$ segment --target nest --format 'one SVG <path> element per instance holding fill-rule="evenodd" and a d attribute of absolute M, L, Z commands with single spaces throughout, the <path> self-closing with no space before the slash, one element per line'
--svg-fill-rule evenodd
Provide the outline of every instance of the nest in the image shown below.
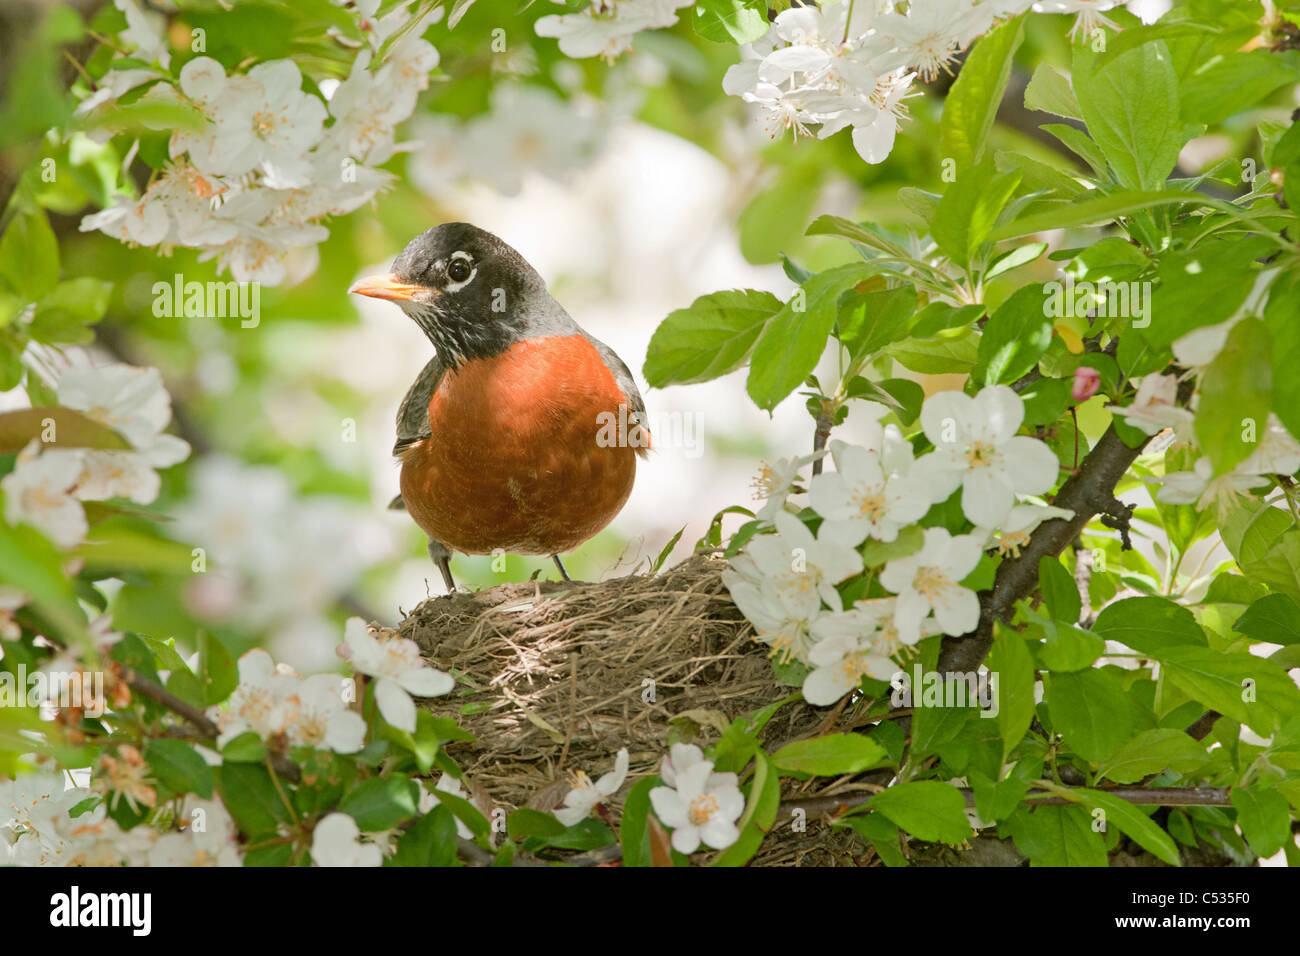
<path fill-rule="evenodd" d="M 448 750 L 466 772 L 482 804 L 548 810 L 558 805 L 571 785 L 570 771 L 582 770 L 593 777 L 611 770 L 615 751 L 626 746 L 630 757 L 629 782 L 656 771 L 672 743 L 685 741 L 707 746 L 734 720 L 790 695 L 792 689 L 776 681 L 766 647 L 755 641 L 752 629 L 731 600 L 720 576 L 727 563 L 703 554 L 656 575 L 636 575 L 597 583 L 529 582 L 426 600 L 403 620 L 398 633 L 417 642 L 429 663 L 457 676 L 457 693 L 424 703 L 435 715 L 453 717 L 475 740 L 450 744 Z M 763 855 L 775 862 L 845 862 L 865 849 L 848 834 L 821 828 L 825 834 L 800 833 L 797 852 L 765 843 Z M 817 732 L 828 714 L 798 701 L 781 708 L 763 730 L 767 749 Z"/>

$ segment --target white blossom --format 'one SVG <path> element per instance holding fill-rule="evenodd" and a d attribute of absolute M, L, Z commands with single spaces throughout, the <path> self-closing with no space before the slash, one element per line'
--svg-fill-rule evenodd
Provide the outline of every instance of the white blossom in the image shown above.
<path fill-rule="evenodd" d="M 1032 437 L 1016 435 L 1024 416 L 1024 403 L 1018 394 L 1008 386 L 996 385 L 983 388 L 973 397 L 954 391 L 941 392 L 924 401 L 921 413 L 922 428 L 935 449 L 918 461 L 914 474 L 931 483 L 937 500 L 943 500 L 961 487 L 963 512 L 977 527 L 997 527 L 1009 514 L 1019 494 L 1039 494 L 1054 486 L 1060 465 L 1053 451 L 1044 443 Z"/>
<path fill-rule="evenodd" d="M 738 779 L 735 773 L 713 773 L 713 761 L 689 758 L 695 756 L 674 749 L 674 762 L 678 763 L 676 754 L 681 753 L 684 758 L 674 769 L 670 783 L 667 771 L 663 775 L 667 786 L 653 788 L 650 792 L 651 803 L 657 816 L 664 825 L 673 828 L 671 842 L 674 849 L 683 854 L 692 854 L 702 843 L 714 849 L 725 849 L 740 837 L 735 822 L 744 810 L 744 798 L 737 785 Z M 665 770 L 670 765 L 666 759 Z"/>
<path fill-rule="evenodd" d="M 382 850 L 376 844 L 360 842 L 360 829 L 350 815 L 335 812 L 326 816 L 317 823 L 314 829 L 311 851 L 312 860 L 320 867 L 379 867 L 382 863 Z"/>
<path fill-rule="evenodd" d="M 894 618 L 900 640 L 909 644 L 918 640 L 923 619 L 932 613 L 943 633 L 956 637 L 974 630 L 979 622 L 979 601 L 974 591 L 959 583 L 975 569 L 981 555 L 981 539 L 975 535 L 952 535 L 944 528 L 926 528 L 923 548 L 917 553 L 888 561 L 880 576 L 881 585 L 898 595 Z"/>
<path fill-rule="evenodd" d="M 413 732 L 416 728 L 416 710 L 412 695 L 425 698 L 445 695 L 454 688 L 452 676 L 426 665 L 414 640 L 398 637 L 395 632 L 377 637 L 361 618 L 353 617 L 346 622 L 345 641 L 340 650 L 351 662 L 358 672 L 375 678 L 372 684 L 379 709 L 385 720 L 395 728 Z"/>
<path fill-rule="evenodd" d="M 672 26 L 677 20 L 677 9 L 690 5 L 691 0 L 594 0 L 589 6 L 576 13 L 546 15 L 535 22 L 536 35 L 558 39 L 560 50 L 568 56 L 576 58 L 600 56 L 610 61 L 631 47 L 631 38 L 638 32 Z"/>
<path fill-rule="evenodd" d="M 564 805 L 553 812 L 556 817 L 564 826 L 572 826 L 587 818 L 595 806 L 604 802 L 622 787 L 627 777 L 629 765 L 629 753 L 625 747 L 617 751 L 614 769 L 593 782 L 583 770 L 575 771 L 574 784 L 564 799 Z"/>
<path fill-rule="evenodd" d="M 913 459 L 911 447 L 894 425 L 886 429 L 883 448 L 878 452 L 835 440 L 830 447 L 837 470 L 813 477 L 809 493 L 809 504 L 826 519 L 819 536 L 855 547 L 868 537 L 884 542 L 896 541 L 900 528 L 915 523 L 928 511 L 933 502 L 929 487 L 912 476 Z"/>

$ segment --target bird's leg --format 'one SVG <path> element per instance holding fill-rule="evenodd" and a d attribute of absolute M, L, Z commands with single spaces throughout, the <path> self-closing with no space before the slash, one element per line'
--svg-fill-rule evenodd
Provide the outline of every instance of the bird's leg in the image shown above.
<path fill-rule="evenodd" d="M 557 553 L 556 555 L 552 555 L 552 557 L 564 581 L 572 581 L 566 570 Z"/>
<path fill-rule="evenodd" d="M 450 552 L 444 545 L 430 537 L 428 545 L 428 551 L 431 558 L 438 567 L 443 578 L 446 589 L 449 594 L 455 593 L 456 588 L 450 567 Z"/>

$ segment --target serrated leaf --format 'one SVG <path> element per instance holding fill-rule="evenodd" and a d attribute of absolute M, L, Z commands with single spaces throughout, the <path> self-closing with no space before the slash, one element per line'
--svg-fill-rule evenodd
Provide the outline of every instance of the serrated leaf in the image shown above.
<path fill-rule="evenodd" d="M 916 838 L 930 842 L 958 843 L 968 839 L 973 831 L 965 812 L 965 801 L 960 791 L 951 785 L 936 781 L 915 781 L 892 786 L 871 798 L 867 805 Z"/>
<path fill-rule="evenodd" d="M 708 381 L 739 368 L 748 357 L 766 322 L 782 308 L 781 301 L 769 292 L 753 290 L 728 290 L 699 297 L 687 308 L 674 311 L 665 318 L 651 338 L 643 371 L 649 384 L 654 387 Z"/>

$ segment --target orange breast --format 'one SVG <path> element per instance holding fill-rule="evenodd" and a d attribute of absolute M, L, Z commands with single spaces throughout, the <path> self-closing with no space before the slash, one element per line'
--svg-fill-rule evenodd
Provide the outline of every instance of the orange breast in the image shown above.
<path fill-rule="evenodd" d="M 566 552 L 596 534 L 614 518 L 632 492 L 637 449 L 626 443 L 627 428 L 619 429 L 620 409 L 628 400 L 594 347 L 582 336 L 527 338 L 492 358 L 473 360 L 444 375 L 428 406 L 432 437 L 411 447 L 402 458 L 401 489 L 407 510 L 424 532 L 457 552 L 486 555 L 499 548 L 507 553 L 548 555 Z"/>

